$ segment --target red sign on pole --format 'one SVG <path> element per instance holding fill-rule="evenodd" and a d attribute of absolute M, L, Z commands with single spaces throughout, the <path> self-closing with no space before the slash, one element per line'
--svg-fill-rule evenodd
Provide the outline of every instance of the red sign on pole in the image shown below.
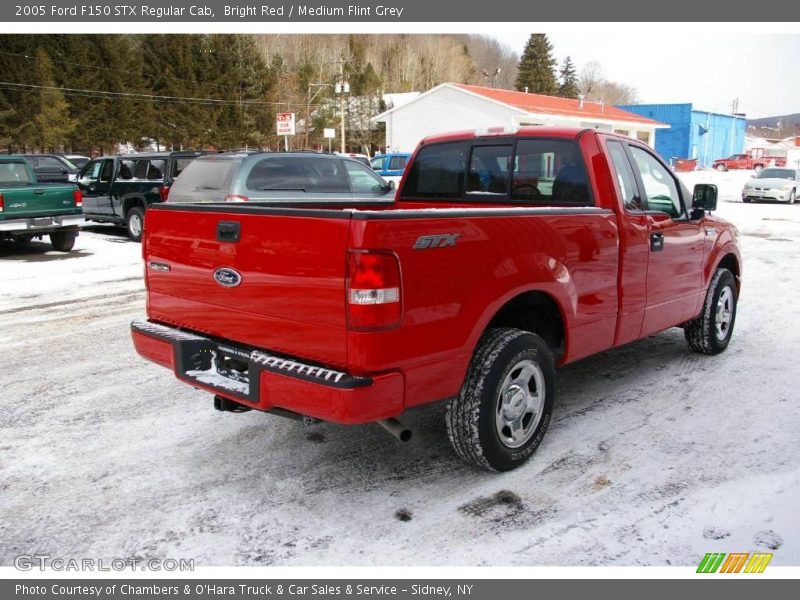
<path fill-rule="evenodd" d="M 277 135 L 295 135 L 295 113 L 277 113 Z"/>

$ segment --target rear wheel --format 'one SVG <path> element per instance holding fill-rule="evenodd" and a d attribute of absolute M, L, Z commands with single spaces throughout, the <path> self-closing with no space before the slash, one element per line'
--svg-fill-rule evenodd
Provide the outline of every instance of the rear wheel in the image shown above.
<path fill-rule="evenodd" d="M 490 471 L 508 471 L 521 465 L 533 454 L 543 438 L 550 422 L 555 395 L 555 371 L 553 355 L 542 337 L 519 329 L 501 328 L 488 331 L 481 340 L 471 362 L 460 395 L 449 403 L 446 415 L 448 435 L 456 454 L 468 463 Z"/>
<path fill-rule="evenodd" d="M 730 341 L 735 323 L 737 304 L 736 282 L 733 274 L 728 269 L 717 269 L 710 283 L 704 303 L 701 315 L 686 325 L 684 329 L 686 340 L 692 350 L 706 354 L 718 354 L 726 349 Z"/>
<path fill-rule="evenodd" d="M 727 170 L 725 165 L 723 164 L 719 164 L 716 166 L 716 170 L 720 172 L 723 172 Z"/>
<path fill-rule="evenodd" d="M 764 168 L 763 165 L 755 165 L 754 168 L 754 170 L 756 173 L 760 173 L 763 169 Z"/>
<path fill-rule="evenodd" d="M 77 237 L 77 233 L 73 231 L 58 231 L 49 234 L 50 240 L 53 247 L 56 251 L 64 252 L 68 252 L 72 250 L 74 246 Z"/>
<path fill-rule="evenodd" d="M 141 241 L 144 224 L 144 212 L 141 207 L 135 206 L 129 210 L 126 216 L 126 226 L 128 235 L 130 239 L 137 242 Z"/>

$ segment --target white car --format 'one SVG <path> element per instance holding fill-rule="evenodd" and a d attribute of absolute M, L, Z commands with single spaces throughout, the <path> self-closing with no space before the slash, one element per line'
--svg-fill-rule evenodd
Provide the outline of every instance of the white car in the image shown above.
<path fill-rule="evenodd" d="M 772 168 L 765 168 L 744 185 L 742 192 L 742 201 L 748 203 L 752 201 L 765 200 L 784 202 L 792 204 L 796 201 L 800 187 L 800 170 L 789 168 Z"/>

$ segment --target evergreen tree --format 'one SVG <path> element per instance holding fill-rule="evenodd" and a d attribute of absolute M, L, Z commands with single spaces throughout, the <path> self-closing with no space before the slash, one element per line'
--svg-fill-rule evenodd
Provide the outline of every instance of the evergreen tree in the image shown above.
<path fill-rule="evenodd" d="M 561 83 L 558 91 L 558 95 L 565 98 L 577 99 L 579 94 L 579 89 L 577 76 L 574 64 L 569 56 L 567 56 L 564 61 L 560 70 Z"/>
<path fill-rule="evenodd" d="M 559 88 L 555 70 L 556 66 L 556 61 L 552 54 L 552 46 L 545 34 L 532 34 L 528 41 L 518 66 L 518 74 L 516 79 L 515 86 L 518 91 L 523 91 L 527 88 L 529 92 L 550 95 L 557 94 Z"/>
<path fill-rule="evenodd" d="M 62 150 L 69 135 L 76 125 L 77 121 L 69 117 L 69 107 L 63 92 L 56 85 L 52 61 L 45 51 L 40 48 L 36 53 L 37 65 L 36 63 L 37 85 L 41 87 L 38 110 L 33 120 L 36 127 L 37 145 L 44 152 Z"/>

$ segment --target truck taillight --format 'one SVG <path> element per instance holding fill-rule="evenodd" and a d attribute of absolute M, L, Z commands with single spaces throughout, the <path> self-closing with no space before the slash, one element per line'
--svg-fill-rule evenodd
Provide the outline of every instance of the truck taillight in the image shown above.
<path fill-rule="evenodd" d="M 249 198 L 242 195 L 230 194 L 225 196 L 225 202 L 248 202 Z"/>
<path fill-rule="evenodd" d="M 163 185 L 159 191 L 160 195 L 160 198 L 162 202 L 167 202 L 170 189 L 170 187 L 166 185 Z"/>
<path fill-rule="evenodd" d="M 0 212 L 3 212 L 4 210 L 4 199 L 2 194 L 0 192 Z"/>
<path fill-rule="evenodd" d="M 82 200 L 83 198 L 82 193 L 80 189 L 74 189 L 73 194 L 74 204 L 76 208 L 81 208 L 82 206 Z"/>
<path fill-rule="evenodd" d="M 355 330 L 371 330 L 391 328 L 400 324 L 402 315 L 400 266 L 398 258 L 393 254 L 385 252 L 363 251 L 353 251 L 348 254 L 347 298 L 348 328 Z"/>

